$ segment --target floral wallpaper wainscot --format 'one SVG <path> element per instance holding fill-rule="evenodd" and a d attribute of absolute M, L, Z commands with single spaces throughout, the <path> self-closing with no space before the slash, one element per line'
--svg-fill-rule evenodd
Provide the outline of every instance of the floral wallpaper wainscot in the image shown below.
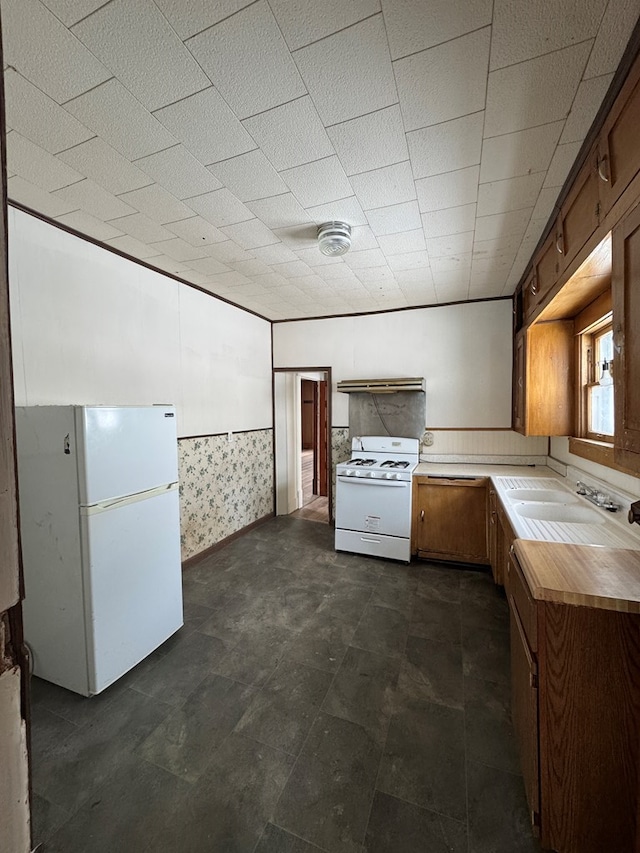
<path fill-rule="evenodd" d="M 334 513 L 335 516 L 336 496 L 335 488 L 336 484 L 336 465 L 351 458 L 351 444 L 349 436 L 349 427 L 332 427 L 331 432 L 332 473 L 332 489 Z"/>
<path fill-rule="evenodd" d="M 233 434 L 232 441 L 228 440 L 227 434 L 180 439 L 178 443 L 179 462 L 182 560 L 185 560 L 205 550 L 230 535 L 274 511 L 273 494 L 273 453 L 272 428 Z"/>

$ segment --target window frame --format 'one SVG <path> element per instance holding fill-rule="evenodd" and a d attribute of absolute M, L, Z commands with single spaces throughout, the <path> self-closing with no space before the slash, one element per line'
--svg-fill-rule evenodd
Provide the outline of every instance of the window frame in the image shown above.
<path fill-rule="evenodd" d="M 596 358 L 597 350 L 597 340 L 613 330 L 612 312 L 608 312 L 605 316 L 580 334 L 583 363 L 580 370 L 581 382 L 580 394 L 583 409 L 582 414 L 582 429 L 579 437 L 594 441 L 613 444 L 614 440 L 614 433 L 598 433 L 590 430 L 590 412 L 592 398 L 591 389 L 600 386 L 597 377 L 597 367 L 600 360 Z M 615 419 L 615 409 L 612 417 Z"/>

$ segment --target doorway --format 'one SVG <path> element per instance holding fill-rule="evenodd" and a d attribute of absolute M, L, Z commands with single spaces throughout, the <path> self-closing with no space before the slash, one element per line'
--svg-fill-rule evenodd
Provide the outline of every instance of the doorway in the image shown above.
<path fill-rule="evenodd" d="M 330 368 L 276 368 L 273 373 L 275 453 L 276 515 L 290 515 L 328 524 L 332 515 L 330 479 Z"/>

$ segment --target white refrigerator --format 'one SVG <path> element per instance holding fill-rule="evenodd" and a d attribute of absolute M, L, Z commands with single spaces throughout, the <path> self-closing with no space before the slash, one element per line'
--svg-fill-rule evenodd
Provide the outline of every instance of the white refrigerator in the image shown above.
<path fill-rule="evenodd" d="M 23 610 L 25 639 L 32 652 L 34 674 L 86 696 L 101 692 L 158 647 L 183 624 L 181 570 L 176 418 L 171 406 L 120 407 L 98 406 L 36 406 L 16 408 L 20 520 L 25 590 Z"/>

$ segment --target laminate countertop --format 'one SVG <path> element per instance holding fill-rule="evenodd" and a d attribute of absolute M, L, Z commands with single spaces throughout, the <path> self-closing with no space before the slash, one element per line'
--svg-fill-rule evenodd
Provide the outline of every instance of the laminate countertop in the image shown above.
<path fill-rule="evenodd" d="M 534 599 L 615 611 L 640 614 L 640 552 L 626 549 L 608 548 L 595 545 L 582 545 L 517 539 L 514 543 L 514 550 Z"/>

